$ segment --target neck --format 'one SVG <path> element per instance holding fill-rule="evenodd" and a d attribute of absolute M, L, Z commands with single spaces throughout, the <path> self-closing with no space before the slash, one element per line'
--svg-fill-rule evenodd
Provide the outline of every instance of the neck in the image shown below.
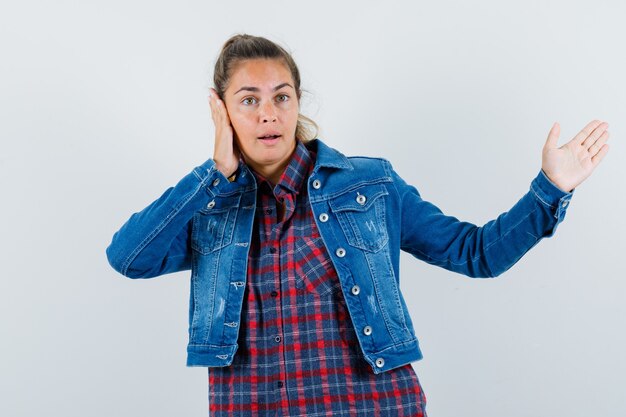
<path fill-rule="evenodd" d="M 274 164 L 259 164 L 253 161 L 247 160 L 244 155 L 246 162 L 253 170 L 267 179 L 274 185 L 278 183 L 284 171 L 289 163 L 294 151 L 295 151 L 297 144 L 298 143 L 294 143 L 293 149 L 285 159 Z"/>

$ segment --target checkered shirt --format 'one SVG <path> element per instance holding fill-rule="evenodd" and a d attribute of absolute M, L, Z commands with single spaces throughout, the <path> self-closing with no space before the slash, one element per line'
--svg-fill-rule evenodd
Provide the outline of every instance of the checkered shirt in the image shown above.
<path fill-rule="evenodd" d="M 238 340 L 239 346 L 230 367 L 208 367 L 209 395 L 209 417 L 277 416 L 388 417 L 397 416 L 412 417 L 425 416 L 426 399 L 411 363 L 376 375 L 362 355 L 343 295 L 338 277 L 316 225 L 309 202 L 306 184 L 315 162 L 315 152 L 298 139 L 295 150 L 278 183 L 273 186 L 267 179 L 255 172 L 258 186 L 255 219 L 248 261 L 247 279 Z"/>

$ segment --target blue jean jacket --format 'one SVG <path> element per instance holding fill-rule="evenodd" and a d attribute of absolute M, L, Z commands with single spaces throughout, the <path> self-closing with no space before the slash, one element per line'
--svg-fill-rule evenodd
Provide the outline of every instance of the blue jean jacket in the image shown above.
<path fill-rule="evenodd" d="M 405 182 L 385 159 L 368 157 L 348 157 L 315 138 L 312 145 L 317 154 L 315 167 L 307 183 L 310 202 L 317 226 L 337 272 L 348 309 L 363 355 L 376 374 L 419 360 L 422 356 L 404 298 L 399 289 L 399 259 L 401 249 L 424 261 L 472 277 L 495 277 L 506 271 L 543 238 L 552 236 L 565 215 L 567 206 L 573 194 L 562 191 L 548 179 L 542 170 L 533 180 L 527 193 L 508 211 L 480 227 L 445 214 L 433 204 L 422 199 L 417 189 Z M 237 181 L 229 182 L 210 159 L 193 170 L 144 209 L 133 214 L 113 237 L 106 251 L 109 263 L 118 272 L 129 278 L 149 278 L 184 270 L 191 270 L 187 366 L 230 366 L 238 346 L 237 342 L 246 280 L 247 262 L 256 207 L 256 181 L 249 168 L 241 162 Z"/>

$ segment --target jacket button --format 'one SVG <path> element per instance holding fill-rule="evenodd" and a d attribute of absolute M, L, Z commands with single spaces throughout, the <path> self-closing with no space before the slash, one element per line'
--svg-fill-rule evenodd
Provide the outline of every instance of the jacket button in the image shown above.
<path fill-rule="evenodd" d="M 566 207 L 567 206 L 569 201 L 565 200 L 567 201 L 565 201 L 562 203 L 562 207 Z"/>
<path fill-rule="evenodd" d="M 364 195 L 359 194 L 356 199 L 356 200 L 359 204 L 364 205 L 367 199 Z"/>
<path fill-rule="evenodd" d="M 363 330 L 363 333 L 366 335 L 370 335 L 372 332 L 372 327 L 370 326 L 365 326 Z"/>
<path fill-rule="evenodd" d="M 317 179 L 313 181 L 313 186 L 315 189 L 319 189 L 321 187 L 321 183 L 320 180 Z"/>
<path fill-rule="evenodd" d="M 220 180 L 219 178 L 217 179 L 215 179 L 212 184 L 214 185 L 212 186 L 217 186 L 219 184 Z"/>
<path fill-rule="evenodd" d="M 375 362 L 377 367 L 381 368 L 383 367 L 385 362 L 383 358 L 377 358 Z"/>
<path fill-rule="evenodd" d="M 354 285 L 351 290 L 352 294 L 354 295 L 358 295 L 360 292 L 360 287 L 358 285 Z"/>
<path fill-rule="evenodd" d="M 215 202 L 213 199 L 212 201 L 208 203 L 207 208 L 211 209 L 212 208 L 215 206 Z"/>
<path fill-rule="evenodd" d="M 336 255 L 339 257 L 344 257 L 346 253 L 345 249 L 343 248 L 338 248 L 336 251 Z"/>
<path fill-rule="evenodd" d="M 324 213 L 320 214 L 319 218 L 321 222 L 325 222 L 328 221 L 329 217 L 327 213 Z"/>

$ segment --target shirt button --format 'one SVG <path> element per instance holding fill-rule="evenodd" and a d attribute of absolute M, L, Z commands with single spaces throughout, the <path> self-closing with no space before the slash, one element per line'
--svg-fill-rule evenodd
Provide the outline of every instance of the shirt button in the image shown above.
<path fill-rule="evenodd" d="M 377 358 L 375 362 L 377 367 L 381 368 L 383 367 L 385 362 L 383 358 Z"/>
<path fill-rule="evenodd" d="M 365 326 L 363 330 L 363 333 L 366 335 L 370 335 L 372 332 L 372 327 L 370 326 Z"/>
<path fill-rule="evenodd" d="M 278 292 L 276 291 L 272 291 L 271 294 L 272 297 L 276 297 L 278 294 Z"/>
<path fill-rule="evenodd" d="M 339 257 L 344 257 L 346 253 L 345 249 L 343 248 L 338 248 L 336 251 L 336 255 Z"/>
<path fill-rule="evenodd" d="M 315 189 L 319 189 L 321 187 L 321 183 L 320 180 L 317 179 L 313 181 L 313 186 Z"/>
<path fill-rule="evenodd" d="M 274 247 L 270 247 L 269 250 L 269 252 L 273 254 L 276 253 L 276 248 Z"/>
<path fill-rule="evenodd" d="M 276 342 L 280 342 L 281 341 L 281 337 L 280 336 L 276 336 L 275 339 Z"/>
<path fill-rule="evenodd" d="M 283 383 L 282 381 L 278 381 L 277 384 L 277 385 L 279 388 L 283 387 Z"/>
<path fill-rule="evenodd" d="M 212 184 L 214 185 L 212 186 L 217 186 L 219 184 L 220 180 L 219 178 L 217 179 L 215 179 Z"/>
<path fill-rule="evenodd" d="M 329 217 L 327 213 L 324 213 L 320 214 L 319 218 L 321 222 L 325 222 L 328 221 Z"/>
<path fill-rule="evenodd" d="M 358 295 L 360 292 L 360 287 L 358 285 L 354 285 L 351 290 L 352 294 L 354 295 Z"/>
<path fill-rule="evenodd" d="M 266 214 L 271 214 L 272 213 L 272 209 L 266 209 Z"/>

